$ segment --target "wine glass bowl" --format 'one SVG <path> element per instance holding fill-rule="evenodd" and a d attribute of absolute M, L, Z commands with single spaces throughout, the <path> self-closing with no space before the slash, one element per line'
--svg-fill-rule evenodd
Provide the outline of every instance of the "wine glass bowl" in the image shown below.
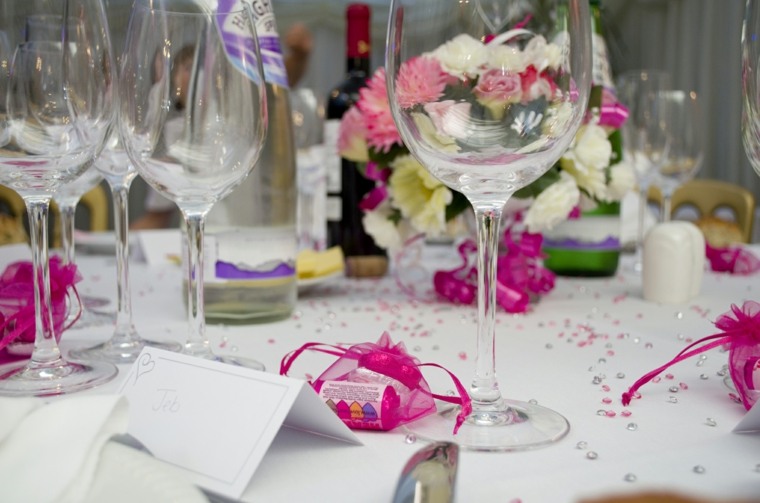
<path fill-rule="evenodd" d="M 386 50 L 386 86 L 392 114 L 403 142 L 426 169 L 448 187 L 465 195 L 476 212 L 478 241 L 478 324 L 476 370 L 470 389 L 473 410 L 454 436 L 454 421 L 459 412 L 451 409 L 408 425 L 421 438 L 453 441 L 466 449 L 492 451 L 528 449 L 553 443 L 566 435 L 570 425 L 562 415 L 536 404 L 504 398 L 499 389 L 494 366 L 495 314 L 495 272 L 500 220 L 504 206 L 513 193 L 543 175 L 568 148 L 586 113 L 591 81 L 591 26 L 587 1 L 519 2 L 502 9 L 496 2 L 419 1 L 392 0 Z M 429 29 L 420 30 L 422 19 L 429 20 Z"/>
<path fill-rule="evenodd" d="M 203 286 L 204 226 L 206 216 L 216 202 L 227 195 L 246 178 L 259 157 L 266 133 L 267 113 L 263 69 L 253 22 L 253 13 L 245 9 L 235 12 L 207 12 L 187 2 L 165 1 L 159 8 L 141 0 L 133 8 L 121 67 L 120 108 L 120 131 L 126 152 L 145 181 L 162 195 L 176 203 L 183 215 L 188 257 L 186 272 L 188 325 L 189 333 L 184 353 L 261 368 L 260 364 L 240 358 L 219 357 L 212 352 L 205 334 Z"/>
<path fill-rule="evenodd" d="M 0 125 L 3 142 L 0 146 L 0 183 L 17 191 L 24 199 L 29 217 L 32 254 L 35 315 L 35 341 L 30 359 L 0 370 L 0 394 L 11 396 L 46 396 L 82 390 L 107 382 L 117 374 L 116 366 L 103 362 L 76 362 L 65 360 L 58 347 L 52 314 L 47 226 L 49 204 L 53 195 L 62 185 L 73 181 L 91 164 L 112 122 L 111 89 L 112 56 L 102 5 L 99 0 L 69 0 L 62 9 L 61 2 L 44 0 L 29 2 L 25 0 L 7 0 L 0 15 L 0 29 L 4 34 L 13 55 L 6 70 L 0 72 L 0 88 L 7 93 L 0 101 Z M 29 17 L 42 14 L 59 16 L 59 41 L 27 40 L 25 26 Z M 80 19 L 76 29 L 72 29 L 71 19 Z"/>

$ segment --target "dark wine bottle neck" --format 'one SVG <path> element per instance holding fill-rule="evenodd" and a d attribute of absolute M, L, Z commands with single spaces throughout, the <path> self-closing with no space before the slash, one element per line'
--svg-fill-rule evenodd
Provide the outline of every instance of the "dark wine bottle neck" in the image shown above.
<path fill-rule="evenodd" d="M 370 67 L 370 63 L 369 58 L 361 57 L 348 57 L 347 60 L 346 66 L 348 73 L 364 73 L 365 75 L 369 75 Z"/>

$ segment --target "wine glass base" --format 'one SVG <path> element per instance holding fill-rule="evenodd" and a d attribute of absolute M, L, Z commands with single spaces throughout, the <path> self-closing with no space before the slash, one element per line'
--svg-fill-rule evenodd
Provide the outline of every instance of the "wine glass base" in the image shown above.
<path fill-rule="evenodd" d="M 501 413 L 483 413 L 473 412 L 465 421 L 456 434 L 453 433 L 455 422 L 460 409 L 458 406 L 448 406 L 437 413 L 413 422 L 405 426 L 407 432 L 413 434 L 419 439 L 430 441 L 447 441 L 455 443 L 462 449 L 473 451 L 496 452 L 528 450 L 543 447 L 556 442 L 566 436 L 570 428 L 569 423 L 564 416 L 548 408 L 531 403 L 513 400 L 504 400 L 508 410 Z"/>
<path fill-rule="evenodd" d="M 10 396 L 14 397 L 29 396 L 49 396 L 85 390 L 108 382 L 117 375 L 118 369 L 113 364 L 106 362 L 71 362 L 60 359 L 49 365 L 34 365 L 26 361 L 20 362 L 11 368 L 5 367 L 0 378 L 0 396 Z"/>
<path fill-rule="evenodd" d="M 68 354 L 71 359 L 78 360 L 93 360 L 104 361 L 116 364 L 130 364 L 134 362 L 145 347 L 157 348 L 168 351 L 178 352 L 182 348 L 181 344 L 174 342 L 161 342 L 146 340 L 138 337 L 122 341 L 116 341 L 110 340 L 93 347 L 76 349 L 71 350 Z"/>

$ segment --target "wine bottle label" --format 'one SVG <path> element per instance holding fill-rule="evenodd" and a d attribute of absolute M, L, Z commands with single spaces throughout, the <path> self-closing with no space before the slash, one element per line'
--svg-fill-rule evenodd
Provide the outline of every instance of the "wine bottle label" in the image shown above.
<path fill-rule="evenodd" d="M 254 68 L 256 64 L 253 42 L 244 28 L 246 20 L 242 18 L 246 3 L 254 17 L 264 71 L 265 79 L 268 83 L 274 84 L 287 88 L 288 82 L 272 5 L 269 0 L 218 0 L 217 12 L 226 12 L 237 11 L 234 15 L 222 14 L 217 14 L 218 26 L 226 43 L 225 45 L 228 56 L 239 69 L 256 80 Z M 247 48 L 242 54 L 238 48 L 242 46 Z M 245 44 L 233 43 L 241 40 L 245 41 Z"/>
<path fill-rule="evenodd" d="M 596 215 L 575 219 L 570 219 L 550 230 L 544 231 L 544 246 L 554 248 L 585 249 L 617 251 L 620 247 L 620 215 Z"/>
<path fill-rule="evenodd" d="M 290 227 L 244 228 L 239 227 L 226 229 L 209 229 L 205 236 L 204 245 L 204 283 L 250 282 L 275 285 L 287 281 L 292 281 L 295 276 L 295 261 L 296 239 L 294 230 Z"/>
<path fill-rule="evenodd" d="M 608 89 L 614 89 L 614 84 L 611 76 L 611 72 L 605 39 L 600 35 L 595 32 L 592 36 L 593 64 L 592 75 L 593 83 L 603 86 Z"/>
<path fill-rule="evenodd" d="M 324 128 L 325 150 L 325 161 L 327 181 L 327 194 L 340 194 L 342 186 L 342 160 L 338 148 L 338 144 L 340 124 L 340 119 L 325 120 Z"/>

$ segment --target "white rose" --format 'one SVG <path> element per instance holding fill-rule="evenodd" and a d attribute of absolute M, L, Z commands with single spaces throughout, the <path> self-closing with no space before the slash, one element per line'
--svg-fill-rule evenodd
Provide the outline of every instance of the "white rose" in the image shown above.
<path fill-rule="evenodd" d="M 478 76 L 480 67 L 486 64 L 488 60 L 488 49 L 477 39 L 465 34 L 461 34 L 436 49 L 432 54 L 438 60 L 445 71 L 454 76 L 459 77 L 465 75 L 471 77 Z"/>
<path fill-rule="evenodd" d="M 436 130 L 452 137 L 461 139 L 466 138 L 471 134 L 470 119 L 471 104 L 467 102 L 458 103 L 452 100 L 444 100 L 444 101 L 425 104 L 423 108 L 428 114 Z"/>
<path fill-rule="evenodd" d="M 610 168 L 610 180 L 607 187 L 607 192 L 604 201 L 621 201 L 625 195 L 635 187 L 636 183 L 636 177 L 633 168 L 629 162 L 621 161 Z"/>
<path fill-rule="evenodd" d="M 389 217 L 391 210 L 389 203 L 385 201 L 374 210 L 365 212 L 362 221 L 363 226 L 365 230 L 374 240 L 379 247 L 390 250 L 398 249 L 402 246 L 404 239 L 396 225 Z"/>
<path fill-rule="evenodd" d="M 517 47 L 506 45 L 488 45 L 489 55 L 489 68 L 493 68 L 500 69 L 504 71 L 512 71 L 516 73 L 521 73 L 526 69 L 527 65 L 524 57 L 521 51 Z"/>
<path fill-rule="evenodd" d="M 443 152 L 454 153 L 458 152 L 460 149 L 454 138 L 439 130 L 428 116 L 422 113 L 413 113 L 412 117 L 421 135 L 430 146 Z"/>
<path fill-rule="evenodd" d="M 595 123 L 590 123 L 580 128 L 571 147 L 563 156 L 560 161 L 561 167 L 575 178 L 577 185 L 595 198 L 602 199 L 606 198 L 607 183 L 605 171 L 609 164 L 612 153 L 612 147 L 608 139 L 606 131 Z"/>
<path fill-rule="evenodd" d="M 581 193 L 573 178 L 565 172 L 560 172 L 560 180 L 551 185 L 537 196 L 527 213 L 524 222 L 529 231 L 535 233 L 550 229 L 565 220 L 569 214 L 578 203 Z"/>
<path fill-rule="evenodd" d="M 525 47 L 523 54 L 525 66 L 533 65 L 539 73 L 549 68 L 558 68 L 562 60 L 562 51 L 561 47 L 555 44 L 548 44 L 543 36 L 538 35 L 532 38 Z"/>

